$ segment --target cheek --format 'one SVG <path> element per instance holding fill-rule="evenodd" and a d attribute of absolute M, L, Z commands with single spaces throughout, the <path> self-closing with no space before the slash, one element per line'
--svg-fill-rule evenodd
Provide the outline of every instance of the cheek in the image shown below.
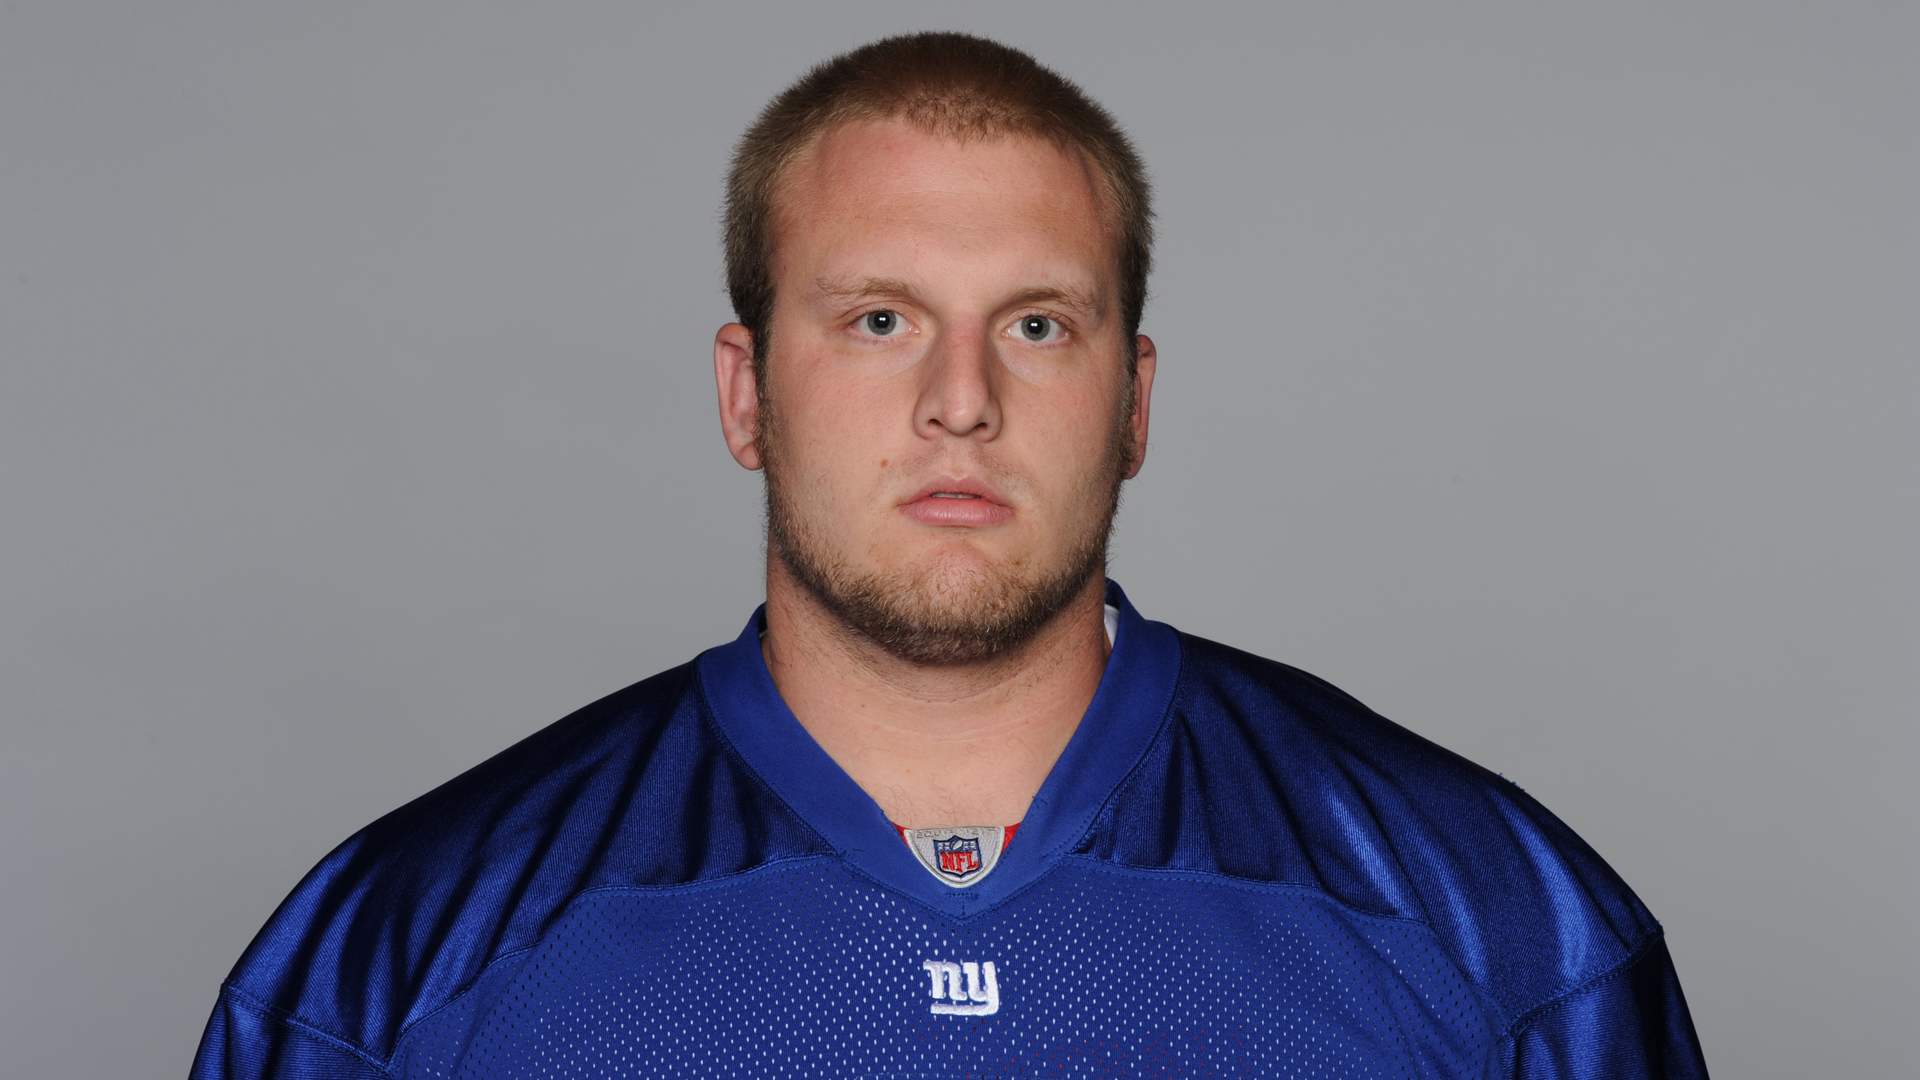
<path fill-rule="evenodd" d="M 1068 482 L 1079 483 L 1090 466 L 1106 460 L 1112 452 L 1117 415 L 1121 405 L 1119 392 L 1103 384 L 1095 386 L 1077 386 L 1034 403 L 1029 422 L 1023 425 L 1032 444 L 1030 451 L 1036 461 L 1055 459 L 1072 467 L 1061 471 L 1074 474 L 1062 478 Z"/>
<path fill-rule="evenodd" d="M 855 497 L 876 486 L 888 463 L 904 456 L 892 437 L 899 424 L 888 422 L 890 404 L 870 386 L 810 377 L 810 372 L 797 372 L 792 386 L 780 387 L 779 426 L 783 456 L 811 488 L 830 488 Z"/>

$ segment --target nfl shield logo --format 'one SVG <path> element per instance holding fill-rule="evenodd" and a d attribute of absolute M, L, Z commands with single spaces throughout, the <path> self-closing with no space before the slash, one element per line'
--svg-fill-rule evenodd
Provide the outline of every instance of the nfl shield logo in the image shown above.
<path fill-rule="evenodd" d="M 901 834 L 919 862 L 934 878 L 946 886 L 957 889 L 969 888 L 994 870 L 1005 847 L 1008 829 L 1000 826 L 941 826 L 913 829 L 901 829 Z"/>
<path fill-rule="evenodd" d="M 958 877 L 963 877 L 981 868 L 981 848 L 978 838 L 965 838 L 955 835 L 943 840 L 934 840 L 934 848 L 937 855 L 939 868 L 943 873 Z"/>

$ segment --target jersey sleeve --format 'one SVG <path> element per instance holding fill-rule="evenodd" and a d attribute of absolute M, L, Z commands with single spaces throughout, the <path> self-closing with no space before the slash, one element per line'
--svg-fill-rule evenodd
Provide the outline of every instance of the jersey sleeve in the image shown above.
<path fill-rule="evenodd" d="M 242 999 L 229 988 L 221 993 L 193 1064 L 189 1080 L 387 1080 L 388 1074 L 379 1064 L 351 1047 L 289 1019 L 276 1017 Z"/>
<path fill-rule="evenodd" d="M 1509 1032 L 1503 1047 L 1507 1076 L 1519 1080 L 1705 1080 L 1707 1074 L 1692 1022 L 1664 940 L 1656 938 L 1646 949 L 1614 970 L 1527 1014 Z"/>

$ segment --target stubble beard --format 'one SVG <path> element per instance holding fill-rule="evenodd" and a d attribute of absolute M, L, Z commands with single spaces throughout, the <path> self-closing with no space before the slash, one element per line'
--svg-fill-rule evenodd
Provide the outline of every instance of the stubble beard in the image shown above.
<path fill-rule="evenodd" d="M 890 570 L 862 570 L 826 530 L 819 528 L 799 503 L 781 452 L 781 433 L 776 414 L 762 401 L 758 442 L 763 457 L 769 551 L 802 587 L 849 630 L 897 658 L 917 665 L 952 666 L 980 663 L 1005 655 L 1032 641 L 1105 568 L 1112 529 L 1119 506 L 1126 462 L 1132 458 L 1130 407 L 1121 410 L 1100 475 L 1088 482 L 1102 484 L 1093 513 L 1083 516 L 1064 556 L 1052 565 L 971 563 L 963 568 L 939 562 Z"/>

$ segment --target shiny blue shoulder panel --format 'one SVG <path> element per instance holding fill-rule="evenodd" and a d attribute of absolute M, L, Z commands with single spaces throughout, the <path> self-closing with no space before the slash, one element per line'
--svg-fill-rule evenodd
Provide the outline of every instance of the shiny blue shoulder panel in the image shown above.
<path fill-rule="evenodd" d="M 328 855 L 283 903 L 236 965 L 221 1010 L 276 1018 L 319 1044 L 312 1053 L 386 1059 L 404 1028 L 457 995 L 493 960 L 535 944 L 569 903 L 588 890 L 613 885 L 665 886 L 733 875 L 783 859 L 827 853 L 829 847 L 764 787 L 727 747 L 699 705 L 692 664 L 661 674 L 588 706 L 368 826 Z M 215 1016 L 224 1030 L 252 1019 Z"/>
<path fill-rule="evenodd" d="M 1660 926 L 1632 892 L 1580 838 L 1516 785 L 1375 714 L 1331 685 L 1300 670 L 1184 634 L 1185 666 L 1171 716 L 1148 758 L 1115 794 L 1080 849 L 1085 855 L 1133 867 L 1208 872 L 1242 879 L 1310 885 L 1354 909 L 1424 922 L 1507 1023 L 1627 961 L 1660 938 Z"/>

